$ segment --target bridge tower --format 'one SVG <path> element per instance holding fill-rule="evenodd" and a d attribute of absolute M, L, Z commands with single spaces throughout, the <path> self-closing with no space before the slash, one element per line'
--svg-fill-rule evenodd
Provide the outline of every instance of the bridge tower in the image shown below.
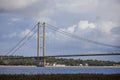
<path fill-rule="evenodd" d="M 38 35 L 37 48 L 37 55 L 38 59 L 37 62 L 37 66 L 41 67 L 45 67 L 46 65 L 46 57 L 45 59 L 46 53 L 46 26 L 45 22 L 41 24 L 42 23 L 38 22 Z M 43 56 L 43 58 L 40 58 L 40 54 L 42 50 Z M 40 45 L 41 43 L 39 42 L 43 41 L 42 46 Z M 41 28 L 42 28 L 42 29 L 41 30 Z M 42 30 L 44 31 L 41 31 Z M 42 32 L 42 33 L 41 34 L 41 32 Z M 41 38 L 42 38 L 42 39 L 41 40 Z"/>

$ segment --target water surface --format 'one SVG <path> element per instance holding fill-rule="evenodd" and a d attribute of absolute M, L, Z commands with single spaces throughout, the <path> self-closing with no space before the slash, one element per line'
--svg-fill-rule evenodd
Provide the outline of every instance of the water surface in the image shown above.
<path fill-rule="evenodd" d="M 44 68 L 42 67 L 30 67 L 28 68 L 24 67 L 26 68 L 23 67 L 19 68 L 21 67 L 17 68 L 19 67 L 10 67 L 6 68 L 0 68 L 0 74 L 83 74 L 81 73 L 88 74 L 120 74 L 120 68 L 78 68 L 80 67 L 76 68 L 72 67 L 74 68 L 55 68 L 51 67 L 53 68 L 49 67 Z"/>

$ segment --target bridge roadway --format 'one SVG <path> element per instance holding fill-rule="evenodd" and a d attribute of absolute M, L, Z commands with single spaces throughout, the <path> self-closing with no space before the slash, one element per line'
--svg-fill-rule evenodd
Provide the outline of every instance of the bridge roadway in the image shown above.
<path fill-rule="evenodd" d="M 120 55 L 120 53 L 103 53 L 105 54 L 101 53 L 103 54 L 76 54 L 64 55 L 54 55 L 44 56 L 36 57 L 38 56 L 26 57 L 14 57 L 16 58 L 10 57 L 6 59 L 16 59 L 29 58 L 36 58 L 34 59 L 42 58 L 55 57 L 73 57 L 86 56 L 111 56 Z"/>

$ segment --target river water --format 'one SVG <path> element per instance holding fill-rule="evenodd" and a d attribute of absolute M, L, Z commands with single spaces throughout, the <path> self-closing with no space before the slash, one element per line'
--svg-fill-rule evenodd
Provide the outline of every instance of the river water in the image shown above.
<path fill-rule="evenodd" d="M 74 68 L 59 68 L 55 67 L 57 68 L 53 67 L 55 68 L 51 67 L 53 68 L 49 67 L 44 68 L 42 67 L 28 67 L 30 68 L 22 67 L 10 67 L 4 68 L 5 67 L 1 68 L 0 69 L 0 74 L 84 74 L 82 73 L 87 74 L 120 74 L 120 68 L 79 68 L 81 67 L 76 68 L 72 67 Z"/>

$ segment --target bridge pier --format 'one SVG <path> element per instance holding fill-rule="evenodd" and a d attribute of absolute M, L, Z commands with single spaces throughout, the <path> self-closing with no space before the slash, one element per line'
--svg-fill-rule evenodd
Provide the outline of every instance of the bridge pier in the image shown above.
<path fill-rule="evenodd" d="M 46 53 L 46 27 L 45 22 L 44 22 L 41 27 L 40 23 L 39 21 L 38 23 L 38 41 L 37 45 L 38 43 L 37 54 L 38 59 L 37 62 L 37 66 L 41 67 L 45 67 L 46 65 L 46 57 L 45 59 Z M 43 43 L 42 48 L 40 45 L 40 41 L 41 37 L 40 32 L 40 26 L 41 28 L 43 25 L 43 36 L 42 34 L 43 38 L 42 36 L 43 40 L 42 39 Z M 42 49 L 43 53 L 43 58 L 40 59 L 39 56 L 40 58 L 41 47 L 43 50 Z"/>
<path fill-rule="evenodd" d="M 37 67 L 45 67 L 44 62 L 44 58 L 39 58 L 39 60 L 37 62 Z"/>

